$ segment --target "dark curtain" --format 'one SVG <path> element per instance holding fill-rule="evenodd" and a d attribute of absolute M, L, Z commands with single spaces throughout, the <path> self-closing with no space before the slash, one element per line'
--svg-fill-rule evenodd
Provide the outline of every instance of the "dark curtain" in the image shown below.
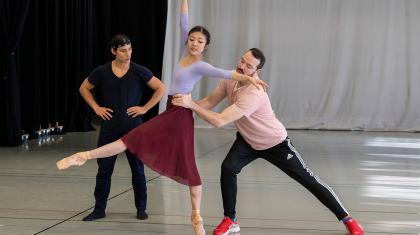
<path fill-rule="evenodd" d="M 20 40 L 26 20 L 28 9 L 30 5 L 30 0 L 2 0 L 0 3 L 0 69 L 1 88 L 0 105 L 2 111 L 0 113 L 0 129 L 0 141 L 2 145 L 11 146 L 19 145 L 21 140 L 21 114 L 19 73 L 17 65 L 16 50 Z"/>
<path fill-rule="evenodd" d="M 51 0 L 33 0 L 29 8 L 24 31 L 16 55 L 18 64 L 17 69 L 20 73 L 20 85 L 14 95 L 20 96 L 22 118 L 21 127 L 14 127 L 18 134 L 22 130 L 31 134 L 40 127 L 44 128 L 57 122 L 64 126 L 66 131 L 85 131 L 92 130 L 91 123 L 92 111 L 79 94 L 78 89 L 81 83 L 95 67 L 112 59 L 108 43 L 111 37 L 115 34 L 120 33 L 128 35 L 133 41 L 133 53 L 132 60 L 151 69 L 157 77 L 161 76 L 165 32 L 166 24 L 167 0 L 140 1 L 134 0 L 65 0 L 61 1 Z M 157 114 L 157 107 L 145 116 L 146 120 Z M 151 96 L 152 91 L 148 90 L 145 101 Z M 11 2 L 16 0 L 5 0 Z"/>
<path fill-rule="evenodd" d="M 19 57 L 21 72 L 22 122 L 23 130 L 30 133 L 40 128 L 45 128 L 58 122 L 70 131 L 74 131 L 90 130 L 89 115 L 89 110 L 83 103 L 78 94 L 78 88 L 83 78 L 93 66 L 93 37 L 92 30 L 94 23 L 92 15 L 94 2 L 92 0 L 74 1 L 33 0 L 28 16 L 28 19 L 19 49 Z"/>

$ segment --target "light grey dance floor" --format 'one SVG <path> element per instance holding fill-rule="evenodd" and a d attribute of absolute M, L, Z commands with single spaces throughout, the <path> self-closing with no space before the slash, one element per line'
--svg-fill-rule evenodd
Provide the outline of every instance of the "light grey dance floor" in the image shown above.
<path fill-rule="evenodd" d="M 136 219 L 128 165 L 125 156 L 119 158 L 114 172 L 110 197 L 107 209 L 107 217 L 93 222 L 80 221 L 91 209 L 94 203 L 93 193 L 97 168 L 96 161 L 90 161 L 85 166 L 60 172 L 55 167 L 55 162 L 66 155 L 95 146 L 97 139 L 97 132 L 83 133 L 68 133 L 62 136 L 51 136 L 42 140 L 30 140 L 27 145 L 11 148 L 0 148 L 0 235 L 46 234 L 133 234 L 152 235 L 169 234 L 177 235 L 192 234 L 190 223 L 190 205 L 187 187 L 173 182 L 146 169 L 148 180 L 148 210 L 150 218 L 144 222 Z M 366 229 L 366 234 L 386 235 L 391 234 L 420 235 L 420 133 L 307 131 L 289 131 L 289 136 L 309 167 L 334 189 L 347 209 Z M 345 235 L 346 231 L 341 223 L 307 191 L 276 168 L 263 160 L 257 160 L 243 170 L 239 176 L 238 215 L 242 235 L 276 234 L 289 235 Z M 196 129 L 196 156 L 204 187 L 202 209 L 207 234 L 212 234 L 212 230 L 222 218 L 222 204 L 219 183 L 220 165 L 234 139 L 235 131 L 220 129 Z"/>

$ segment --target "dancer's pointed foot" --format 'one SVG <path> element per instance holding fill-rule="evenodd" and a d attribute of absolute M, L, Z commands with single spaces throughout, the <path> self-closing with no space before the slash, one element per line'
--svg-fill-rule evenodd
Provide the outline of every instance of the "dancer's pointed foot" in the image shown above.
<path fill-rule="evenodd" d="M 80 166 L 84 164 L 89 158 L 89 151 L 85 152 L 79 152 L 68 157 L 64 158 L 56 163 L 57 167 L 59 170 L 63 170 L 68 168 L 72 166 Z"/>
<path fill-rule="evenodd" d="M 192 224 L 195 234 L 196 235 L 205 235 L 205 231 L 203 225 L 203 220 L 200 214 L 200 210 L 192 210 L 191 219 Z"/>

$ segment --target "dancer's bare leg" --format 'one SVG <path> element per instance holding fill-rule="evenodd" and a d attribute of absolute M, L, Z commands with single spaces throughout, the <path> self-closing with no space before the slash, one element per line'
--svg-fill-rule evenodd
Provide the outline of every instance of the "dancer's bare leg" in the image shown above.
<path fill-rule="evenodd" d="M 200 215 L 200 209 L 202 194 L 202 186 L 200 185 L 198 186 L 190 186 L 190 193 L 192 208 L 191 219 L 192 225 L 196 235 L 205 235 L 205 231 L 203 225 L 203 220 L 201 216 Z"/>
<path fill-rule="evenodd" d="M 80 166 L 84 164 L 87 160 L 99 158 L 104 158 L 116 155 L 126 150 L 127 148 L 123 142 L 119 138 L 118 140 L 108 144 L 92 150 L 84 152 L 79 152 L 63 159 L 57 162 L 57 167 L 59 170 L 63 170 L 68 168 L 72 166 Z"/>

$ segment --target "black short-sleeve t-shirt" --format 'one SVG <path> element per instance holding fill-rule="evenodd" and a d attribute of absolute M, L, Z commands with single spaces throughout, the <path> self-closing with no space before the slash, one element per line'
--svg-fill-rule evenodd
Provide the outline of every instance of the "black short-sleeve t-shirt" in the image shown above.
<path fill-rule="evenodd" d="M 126 74 L 122 77 L 118 77 L 113 73 L 111 61 L 106 64 L 99 66 L 92 71 L 87 80 L 96 87 L 94 88 L 96 100 L 100 106 L 112 109 L 113 111 L 111 120 L 102 122 L 102 127 L 115 128 L 120 129 L 126 127 L 131 127 L 136 126 L 142 122 L 140 117 L 133 118 L 127 115 L 127 109 L 130 107 L 139 105 L 143 95 L 144 90 L 148 82 L 152 79 L 153 75 L 151 71 L 145 67 L 132 62 L 130 63 L 130 67 Z"/>

